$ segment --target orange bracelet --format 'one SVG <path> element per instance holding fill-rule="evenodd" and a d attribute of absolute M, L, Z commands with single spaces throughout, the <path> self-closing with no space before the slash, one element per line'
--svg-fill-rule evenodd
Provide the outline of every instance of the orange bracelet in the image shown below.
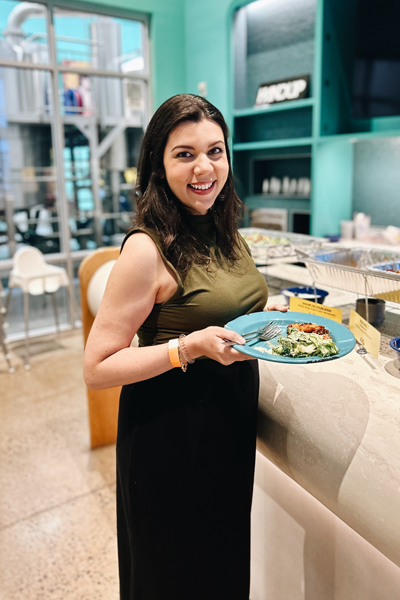
<path fill-rule="evenodd" d="M 169 358 L 171 363 L 173 367 L 182 367 L 179 355 L 179 339 L 177 338 L 175 339 L 169 340 L 168 344 L 168 348 Z"/>

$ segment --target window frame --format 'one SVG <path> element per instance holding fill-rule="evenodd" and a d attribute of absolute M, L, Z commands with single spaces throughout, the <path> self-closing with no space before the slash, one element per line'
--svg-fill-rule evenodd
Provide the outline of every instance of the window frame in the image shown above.
<path fill-rule="evenodd" d="M 65 262 L 71 283 L 73 278 L 73 267 L 74 261 L 82 259 L 93 251 L 89 249 L 71 251 L 70 246 L 71 233 L 69 226 L 69 214 L 68 199 L 66 194 L 63 158 L 64 140 L 64 124 L 71 122 L 70 115 L 63 116 L 60 111 L 59 87 L 59 76 L 65 72 L 96 77 L 110 78 L 114 80 L 143 81 L 145 91 L 144 104 L 145 104 L 143 128 L 144 130 L 150 118 L 152 109 L 151 63 L 149 31 L 150 15 L 129 10 L 101 6 L 94 4 L 90 6 L 74 0 L 38 0 L 46 9 L 47 35 L 49 58 L 49 63 L 36 63 L 12 60 L 0 58 L 0 67 L 22 69 L 36 71 L 45 71 L 50 73 L 53 102 L 50 121 L 52 133 L 52 143 L 54 155 L 55 174 L 57 182 L 57 192 L 59 216 L 61 249 L 59 253 L 45 255 L 46 261 L 50 263 Z M 140 73 L 124 73 L 116 71 L 99 70 L 92 67 L 82 68 L 57 64 L 56 45 L 56 38 L 54 28 L 54 14 L 57 9 L 66 9 L 71 12 L 83 13 L 132 20 L 141 22 L 143 29 L 143 43 L 144 71 Z M 101 218 L 107 217 L 107 213 L 103 213 L 100 198 L 94 194 L 94 210 L 95 228 L 97 232 L 97 248 L 104 247 L 99 238 Z M 92 179 L 98 179 L 97 175 L 100 168 L 100 157 L 91 157 L 91 170 Z M 7 271 L 12 267 L 13 262 L 12 258 L 0 260 L 0 272 Z M 91 118 L 81 116 L 82 123 L 88 122 Z"/>

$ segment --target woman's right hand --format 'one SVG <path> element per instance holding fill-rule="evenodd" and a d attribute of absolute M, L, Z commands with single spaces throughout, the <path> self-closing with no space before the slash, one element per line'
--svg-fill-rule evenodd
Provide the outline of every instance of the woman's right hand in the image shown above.
<path fill-rule="evenodd" d="M 245 342 L 244 338 L 236 332 L 221 327 L 211 326 L 210 327 L 188 334 L 185 338 L 185 346 L 190 357 L 194 359 L 201 356 L 205 356 L 218 362 L 224 365 L 229 365 L 237 361 L 254 360 L 254 358 L 240 352 L 225 343 L 224 340 L 228 339 L 242 346 Z"/>

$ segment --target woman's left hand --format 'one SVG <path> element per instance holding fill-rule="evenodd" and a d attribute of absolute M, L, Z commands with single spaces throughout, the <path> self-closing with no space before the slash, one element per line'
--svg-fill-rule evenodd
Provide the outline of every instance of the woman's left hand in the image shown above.
<path fill-rule="evenodd" d="M 288 310 L 288 306 L 281 304 L 271 304 L 273 305 L 266 306 L 264 309 L 264 311 L 274 311 L 287 312 Z"/>

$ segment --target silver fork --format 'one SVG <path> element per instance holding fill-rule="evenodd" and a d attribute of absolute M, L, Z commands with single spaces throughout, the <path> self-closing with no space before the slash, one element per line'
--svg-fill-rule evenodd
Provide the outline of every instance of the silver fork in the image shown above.
<path fill-rule="evenodd" d="M 281 328 L 277 326 L 275 328 L 270 330 L 267 334 L 263 334 L 258 338 L 262 341 L 268 341 L 281 334 L 282 334 Z"/>
<path fill-rule="evenodd" d="M 271 321 L 266 325 L 262 328 L 254 332 L 250 332 L 242 335 L 246 341 L 246 343 L 252 341 L 259 339 L 263 341 L 267 341 L 274 338 L 281 333 L 281 328 L 275 324 Z M 227 346 L 232 346 L 236 344 L 236 342 L 227 339 L 223 339 Z"/>
<path fill-rule="evenodd" d="M 272 322 L 273 321 L 271 321 L 267 323 L 267 324 L 260 328 L 254 331 L 245 333 L 246 334 L 241 334 L 245 339 L 257 336 L 262 334 L 271 326 Z M 228 342 L 232 341 L 226 338 L 222 341 Z"/>

